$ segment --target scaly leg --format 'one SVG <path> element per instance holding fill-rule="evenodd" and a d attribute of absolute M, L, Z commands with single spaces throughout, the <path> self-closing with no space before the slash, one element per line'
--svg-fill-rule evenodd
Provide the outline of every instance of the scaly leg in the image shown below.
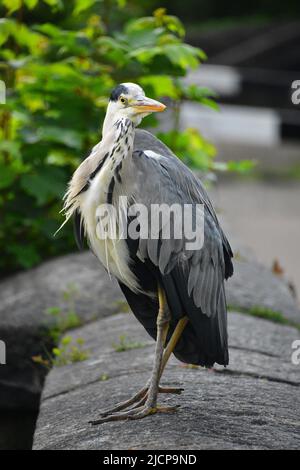
<path fill-rule="evenodd" d="M 160 379 L 162 375 L 165 367 L 177 343 L 180 338 L 183 331 L 185 327 L 188 322 L 188 317 L 184 317 L 179 320 L 173 333 L 168 343 L 163 355 L 160 373 Z M 136 399 L 137 402 L 133 408 L 137 408 L 145 403 L 148 395 L 148 386 L 146 386 L 136 395 L 140 395 Z M 159 386 L 159 393 L 181 394 L 184 390 L 183 388 L 167 387 L 163 387 Z M 128 408 L 127 407 L 121 409 Z"/>
<path fill-rule="evenodd" d="M 158 290 L 159 304 L 159 311 L 157 319 L 157 338 L 154 364 L 151 378 L 147 385 L 130 399 L 119 404 L 115 407 L 111 409 L 103 411 L 100 419 L 90 422 L 93 424 L 100 424 L 109 421 L 114 421 L 128 419 L 139 419 L 150 414 L 158 412 L 166 412 L 173 411 L 178 407 L 157 407 L 157 397 L 158 393 L 181 393 L 182 389 L 178 389 L 170 387 L 165 389 L 159 386 L 159 382 L 164 368 L 187 322 L 186 317 L 179 321 L 166 349 L 164 356 L 163 351 L 169 326 L 170 313 L 167 304 L 166 298 L 163 290 L 160 286 Z M 116 413 L 125 409 L 133 405 L 135 405 L 124 413 Z"/>

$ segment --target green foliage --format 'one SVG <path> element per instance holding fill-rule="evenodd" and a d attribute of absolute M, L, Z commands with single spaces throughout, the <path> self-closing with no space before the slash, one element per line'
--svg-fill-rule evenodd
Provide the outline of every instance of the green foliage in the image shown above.
<path fill-rule="evenodd" d="M 143 343 L 131 341 L 127 339 L 126 335 L 121 335 L 119 338 L 119 342 L 117 343 L 113 343 L 113 347 L 116 352 L 123 352 L 128 350 L 137 349 L 145 347 L 145 344 Z"/>
<path fill-rule="evenodd" d="M 213 94 L 210 90 L 183 84 L 181 78 L 192 68 L 198 67 L 205 55 L 201 50 L 184 43 L 184 28 L 178 18 L 167 14 L 163 8 L 157 9 L 151 17 L 129 19 L 125 0 L 3 0 L 0 9 L 0 79 L 5 82 L 7 90 L 7 104 L 0 106 L 0 244 L 2 252 L 0 268 L 5 273 L 22 268 L 29 268 L 44 259 L 75 248 L 71 227 L 67 226 L 54 239 L 53 235 L 61 223 L 61 199 L 72 172 L 100 138 L 100 131 L 109 94 L 114 85 L 123 81 L 139 82 L 150 96 L 169 99 L 174 107 L 174 132 L 161 136 L 187 163 L 207 171 L 214 170 L 214 148 L 195 131 L 190 129 L 180 134 L 178 128 L 180 105 L 186 99 L 214 108 Z M 137 3 L 128 1 L 130 12 L 140 7 Z M 154 117 L 148 119 L 148 124 L 155 125 Z M 119 25 L 126 18 L 125 24 Z"/>

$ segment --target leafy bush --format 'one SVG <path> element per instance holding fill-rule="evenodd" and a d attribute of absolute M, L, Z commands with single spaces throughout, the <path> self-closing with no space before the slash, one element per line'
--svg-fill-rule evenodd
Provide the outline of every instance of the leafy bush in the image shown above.
<path fill-rule="evenodd" d="M 71 227 L 66 227 L 54 240 L 53 235 L 61 222 L 61 199 L 71 174 L 92 146 L 100 139 L 101 127 L 109 94 L 114 85 L 123 81 L 134 81 L 140 84 L 150 96 L 167 98 L 174 101 L 174 131 L 161 136 L 185 161 L 206 171 L 214 168 L 214 148 L 194 130 L 188 130 L 180 135 L 177 126 L 181 100 L 188 99 L 215 107 L 208 89 L 183 85 L 181 79 L 190 68 L 197 68 L 206 55 L 201 50 L 184 43 L 184 28 L 177 18 L 169 15 L 161 8 L 155 11 L 153 16 L 126 21 L 124 27 L 117 26 L 125 16 L 125 0 L 2 0 L 3 17 L 0 21 L 0 77 L 7 86 L 7 104 L 0 106 L 0 210 L 1 216 L 0 239 L 1 252 L 0 269 L 4 274 L 20 268 L 29 268 L 44 259 L 74 249 L 74 244 Z M 155 117 L 150 117 L 147 125 L 155 126 Z"/>

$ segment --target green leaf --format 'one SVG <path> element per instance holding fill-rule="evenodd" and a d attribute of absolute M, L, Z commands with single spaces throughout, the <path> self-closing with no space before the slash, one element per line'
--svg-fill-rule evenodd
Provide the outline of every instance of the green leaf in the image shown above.
<path fill-rule="evenodd" d="M 44 23 L 44 24 L 37 26 L 36 29 L 41 32 L 48 35 L 53 38 L 61 36 L 62 32 L 60 28 L 59 29 L 56 25 L 49 23 Z"/>
<path fill-rule="evenodd" d="M 200 58 L 202 58 L 202 54 L 201 54 L 199 49 L 193 47 L 185 44 L 172 44 L 164 46 L 164 52 L 169 59 L 172 63 L 179 66 L 186 71 L 189 68 L 196 68 L 199 64 Z"/>
<path fill-rule="evenodd" d="M 66 336 L 61 340 L 61 344 L 64 346 L 68 346 L 71 342 L 72 343 L 73 338 L 70 336 Z"/>
<path fill-rule="evenodd" d="M 26 5 L 28 9 L 32 10 L 33 9 L 37 6 L 39 0 L 23 0 L 25 1 L 25 5 Z"/>
<path fill-rule="evenodd" d="M 182 98 L 187 99 L 194 101 L 196 101 L 203 104 L 203 99 L 207 98 L 210 99 L 216 96 L 216 93 L 212 90 L 206 87 L 201 87 L 195 84 L 187 85 L 186 84 L 181 82 L 182 81 L 177 81 L 177 85 L 179 88 L 181 92 L 182 96 Z"/>
<path fill-rule="evenodd" d="M 15 20 L 9 19 L 0 19 L 0 45 L 4 44 L 10 36 L 13 37 L 14 41 L 21 47 L 27 48 L 30 52 L 34 54 L 35 56 L 41 53 L 45 49 L 46 45 L 45 38 L 40 34 L 33 31 L 24 24 L 18 24 Z"/>
<path fill-rule="evenodd" d="M 0 45 L 4 44 L 7 40 L 9 36 L 15 28 L 15 24 L 13 20 L 8 19 L 4 18 L 0 18 Z"/>
<path fill-rule="evenodd" d="M 43 168 L 36 174 L 26 174 L 21 177 L 21 187 L 29 194 L 36 198 L 38 206 L 44 204 L 50 200 L 55 197 L 61 197 L 64 192 L 66 184 L 64 174 L 59 168 L 48 167 L 50 168 Z"/>
<path fill-rule="evenodd" d="M 126 42 L 131 46 L 135 48 L 146 47 L 151 47 L 156 45 L 163 32 L 163 28 L 156 28 L 154 29 L 142 29 L 134 30 L 127 34 L 126 38 Z"/>
<path fill-rule="evenodd" d="M 66 145 L 68 147 L 76 149 L 80 148 L 82 144 L 82 137 L 80 133 L 74 130 L 61 128 L 54 126 L 44 126 L 37 131 L 36 136 L 36 141 L 43 141 L 54 142 Z"/>
<path fill-rule="evenodd" d="M 75 16 L 79 15 L 83 12 L 95 5 L 96 1 L 97 0 L 76 0 L 73 12 L 74 17 Z"/>
<path fill-rule="evenodd" d="M 13 13 L 19 9 L 22 5 L 22 1 L 24 0 L 2 0 L 4 6 L 7 8 L 8 12 L 9 15 Z"/>
<path fill-rule="evenodd" d="M 2 140 L 4 141 L 0 141 L 0 157 L 3 152 L 7 153 L 12 157 L 16 158 L 20 158 L 21 155 L 20 150 L 20 143 L 15 141 L 7 140 Z"/>
<path fill-rule="evenodd" d="M 12 167 L 10 166 L 6 166 L 2 163 L 0 163 L 0 189 L 6 188 L 10 186 L 12 184 L 16 177 L 16 173 Z"/>
<path fill-rule="evenodd" d="M 130 58 L 134 58 L 138 59 L 141 63 L 149 63 L 155 56 L 164 54 L 163 53 L 163 49 L 160 47 L 156 47 L 150 48 L 142 47 L 137 49 L 130 52 L 129 55 Z"/>
<path fill-rule="evenodd" d="M 147 75 L 139 80 L 140 85 L 147 90 L 149 88 L 152 95 L 158 98 L 163 96 L 168 97 L 175 99 L 178 98 L 178 92 L 174 83 L 171 77 L 166 75 Z"/>
<path fill-rule="evenodd" d="M 59 348 L 53 348 L 52 351 L 53 354 L 57 357 L 61 356 L 62 352 Z"/>
<path fill-rule="evenodd" d="M 219 111 L 219 107 L 217 103 L 213 100 L 209 98 L 205 98 L 203 97 L 199 102 L 203 105 L 212 109 L 216 111 Z"/>
<path fill-rule="evenodd" d="M 241 161 L 228 161 L 227 164 L 227 168 L 231 171 L 236 172 L 242 174 L 247 174 L 252 170 L 253 170 L 256 165 L 256 162 L 252 160 L 243 160 Z"/>
<path fill-rule="evenodd" d="M 43 0 L 44 2 L 45 3 L 51 7 L 54 12 L 57 11 L 62 10 L 64 8 L 64 4 L 63 4 L 62 0 Z"/>
<path fill-rule="evenodd" d="M 120 66 L 127 62 L 128 47 L 119 41 L 113 38 L 106 36 L 101 36 L 96 42 L 97 47 L 101 55 L 106 58 L 110 61 L 114 62 Z"/>
<path fill-rule="evenodd" d="M 155 10 L 153 14 L 155 18 L 158 25 L 163 25 L 169 30 L 176 34 L 180 37 L 183 38 L 185 34 L 185 30 L 181 22 L 178 18 L 174 16 L 166 15 L 166 9 L 164 8 L 159 8 Z"/>
<path fill-rule="evenodd" d="M 63 167 L 67 165 L 71 165 L 74 169 L 74 171 L 78 165 L 79 167 L 80 161 L 80 159 L 75 157 L 72 151 L 65 150 L 65 149 L 61 150 L 57 150 L 53 149 L 48 153 L 46 161 L 48 165 L 54 165 L 58 166 Z"/>
<path fill-rule="evenodd" d="M 125 27 L 125 33 L 126 35 L 130 34 L 135 31 L 141 30 L 154 29 L 158 26 L 154 17 L 144 17 L 142 18 L 136 19 L 128 22 L 126 26 Z"/>
<path fill-rule="evenodd" d="M 33 245 L 27 245 L 29 244 L 23 245 L 22 244 L 16 245 L 11 243 L 8 247 L 8 251 L 13 254 L 16 258 L 18 264 L 27 269 L 38 263 L 40 261 L 40 257 L 36 249 Z"/>
<path fill-rule="evenodd" d="M 53 316 L 59 316 L 57 315 L 61 314 L 61 308 L 57 307 L 49 307 L 48 309 L 47 307 L 46 313 Z"/>

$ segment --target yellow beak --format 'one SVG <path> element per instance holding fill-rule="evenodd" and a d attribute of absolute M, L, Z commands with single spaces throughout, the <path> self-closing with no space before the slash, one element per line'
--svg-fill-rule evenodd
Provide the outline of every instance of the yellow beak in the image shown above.
<path fill-rule="evenodd" d="M 166 106 L 158 101 L 152 99 L 150 98 L 144 97 L 140 99 L 139 99 L 130 105 L 134 107 L 137 113 L 161 112 L 165 110 Z"/>

